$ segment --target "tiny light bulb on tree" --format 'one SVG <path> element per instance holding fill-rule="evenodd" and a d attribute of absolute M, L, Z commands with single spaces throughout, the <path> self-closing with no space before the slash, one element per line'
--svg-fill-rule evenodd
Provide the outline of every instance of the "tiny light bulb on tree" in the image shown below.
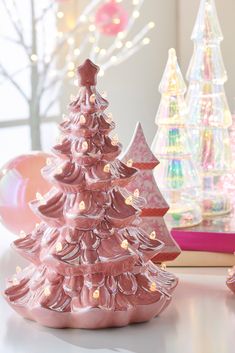
<path fill-rule="evenodd" d="M 82 144 L 82 150 L 85 151 L 88 149 L 88 145 L 87 141 L 83 141 Z"/>
<path fill-rule="evenodd" d="M 129 196 L 125 199 L 125 203 L 128 205 L 132 205 L 133 201 L 133 198 L 131 194 L 130 196 Z"/>
<path fill-rule="evenodd" d="M 106 164 L 103 169 L 104 172 L 106 173 L 110 173 L 110 164 Z"/>
<path fill-rule="evenodd" d="M 94 104 L 96 100 L 96 98 L 95 94 L 91 94 L 89 101 L 90 99 L 90 103 Z"/>
<path fill-rule="evenodd" d="M 79 209 L 80 211 L 84 211 L 85 209 L 85 202 L 83 201 L 82 200 L 79 204 Z"/>

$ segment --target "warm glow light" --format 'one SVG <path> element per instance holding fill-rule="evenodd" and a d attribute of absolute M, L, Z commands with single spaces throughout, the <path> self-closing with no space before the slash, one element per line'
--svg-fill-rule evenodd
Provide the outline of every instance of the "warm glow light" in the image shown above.
<path fill-rule="evenodd" d="M 132 205 L 133 199 L 132 195 L 128 196 L 125 200 L 125 203 L 128 205 Z"/>
<path fill-rule="evenodd" d="M 79 204 L 79 210 L 81 211 L 85 210 L 85 205 L 84 201 L 81 201 Z"/>
<path fill-rule="evenodd" d="M 68 116 L 64 114 L 63 114 L 62 118 L 64 122 L 68 122 L 70 120 Z"/>
<path fill-rule="evenodd" d="M 151 240 L 155 240 L 156 238 L 156 232 L 154 231 L 152 231 L 149 236 L 149 237 Z"/>
<path fill-rule="evenodd" d="M 89 39 L 90 44 L 91 43 L 95 43 L 96 39 L 94 36 L 90 36 Z"/>
<path fill-rule="evenodd" d="M 155 292 L 157 290 L 157 286 L 155 282 L 152 282 L 150 286 L 150 291 Z"/>
<path fill-rule="evenodd" d="M 117 57 L 116 56 L 112 56 L 111 58 L 111 62 L 116 62 L 117 61 Z"/>
<path fill-rule="evenodd" d="M 108 119 L 106 120 L 110 123 L 111 123 L 113 119 L 113 116 L 111 112 L 107 114 Z"/>
<path fill-rule="evenodd" d="M 81 15 L 80 17 L 80 21 L 83 23 L 85 23 L 87 20 L 87 16 L 85 15 Z"/>
<path fill-rule="evenodd" d="M 73 70 L 75 69 L 75 65 L 74 62 L 69 62 L 68 65 L 68 70 L 72 71 Z"/>
<path fill-rule="evenodd" d="M 121 246 L 123 249 L 127 250 L 129 246 L 129 244 L 127 240 L 126 239 L 122 241 Z"/>
<path fill-rule="evenodd" d="M 148 23 L 148 27 L 151 29 L 155 27 L 155 23 L 152 21 Z"/>
<path fill-rule="evenodd" d="M 106 54 L 106 52 L 107 52 L 105 48 L 101 48 L 103 49 L 100 49 L 100 55 L 102 55 L 102 56 Z"/>
<path fill-rule="evenodd" d="M 82 150 L 85 151 L 88 149 L 88 145 L 87 141 L 83 141 L 82 144 Z"/>
<path fill-rule="evenodd" d="M 48 287 L 47 285 L 44 289 L 44 294 L 46 297 L 50 296 L 51 292 L 49 285 Z"/>
<path fill-rule="evenodd" d="M 98 289 L 94 291 L 92 295 L 94 299 L 98 299 L 100 295 L 99 290 Z"/>
<path fill-rule="evenodd" d="M 14 286 L 19 284 L 19 282 L 17 278 L 15 276 L 13 279 L 13 284 Z"/>
<path fill-rule="evenodd" d="M 61 242 L 57 242 L 56 245 L 56 252 L 58 252 L 62 251 L 63 247 L 62 248 L 62 243 Z"/>
<path fill-rule="evenodd" d="M 132 15 L 135 19 L 139 17 L 140 16 L 140 12 L 136 10 L 135 10 Z"/>
<path fill-rule="evenodd" d="M 52 162 L 51 158 L 47 158 L 46 161 L 46 165 L 49 166 L 53 163 Z"/>
<path fill-rule="evenodd" d="M 91 94 L 90 99 L 89 97 L 90 103 L 95 103 L 96 98 L 95 94 Z"/>
<path fill-rule="evenodd" d="M 67 42 L 69 45 L 73 45 L 74 43 L 74 38 L 70 37 L 71 38 L 68 38 Z"/>
<path fill-rule="evenodd" d="M 36 62 L 38 60 L 38 56 L 36 54 L 32 54 L 31 57 L 30 57 L 33 62 Z"/>
<path fill-rule="evenodd" d="M 131 159 L 129 159 L 126 164 L 128 167 L 132 167 L 133 165 L 133 160 Z"/>
<path fill-rule="evenodd" d="M 139 189 L 135 189 L 134 194 L 135 197 L 139 197 L 140 194 Z"/>
<path fill-rule="evenodd" d="M 16 272 L 17 274 L 21 272 L 22 270 L 20 266 L 16 266 Z"/>
<path fill-rule="evenodd" d="M 120 41 L 119 40 L 116 44 L 116 48 L 120 49 L 121 48 L 123 47 L 123 43 Z"/>
<path fill-rule="evenodd" d="M 110 164 L 106 164 L 103 169 L 103 170 L 105 173 L 109 173 L 110 171 Z"/>
<path fill-rule="evenodd" d="M 61 19 L 64 17 L 64 13 L 62 11 L 58 11 L 60 12 L 57 12 L 57 16 L 60 20 Z"/>
<path fill-rule="evenodd" d="M 228 269 L 228 275 L 229 277 L 233 277 L 235 273 L 233 269 Z"/>
<path fill-rule="evenodd" d="M 57 167 L 56 170 L 56 174 L 59 175 L 57 174 L 62 174 L 63 171 L 61 167 Z"/>
<path fill-rule="evenodd" d="M 58 31 L 56 35 L 57 35 L 58 38 L 62 38 L 63 36 L 63 32 L 62 31 Z"/>
<path fill-rule="evenodd" d="M 86 123 L 86 119 L 84 115 L 82 113 L 80 116 L 79 123 L 81 124 L 85 124 Z"/>
<path fill-rule="evenodd" d="M 38 192 L 36 192 L 36 199 L 42 203 L 43 205 L 45 202 L 45 200 L 43 196 Z"/>
<path fill-rule="evenodd" d="M 118 145 L 119 142 L 118 135 L 116 134 L 112 137 L 111 144 L 114 146 Z"/>
<path fill-rule="evenodd" d="M 69 71 L 68 70 L 67 75 L 69 78 L 73 78 L 75 75 L 74 71 Z"/>
<path fill-rule="evenodd" d="M 146 37 L 142 40 L 143 45 L 148 45 L 150 42 L 150 38 Z"/>
<path fill-rule="evenodd" d="M 73 52 L 75 56 L 79 56 L 81 52 L 79 48 L 75 48 Z"/>
<path fill-rule="evenodd" d="M 90 32 L 91 32 L 95 31 L 96 27 L 94 24 L 91 24 L 88 28 Z"/>
<path fill-rule="evenodd" d="M 121 20 L 119 18 L 115 18 L 112 20 L 113 24 L 120 24 Z"/>
<path fill-rule="evenodd" d="M 118 36 L 119 39 L 123 39 L 125 36 L 125 32 L 119 32 L 117 36 Z"/>
<path fill-rule="evenodd" d="M 127 41 L 125 44 L 126 48 L 131 48 L 133 45 L 134 44 L 130 41 Z"/>
<path fill-rule="evenodd" d="M 22 229 L 19 234 L 19 237 L 23 239 L 24 238 L 26 237 L 26 234 Z"/>

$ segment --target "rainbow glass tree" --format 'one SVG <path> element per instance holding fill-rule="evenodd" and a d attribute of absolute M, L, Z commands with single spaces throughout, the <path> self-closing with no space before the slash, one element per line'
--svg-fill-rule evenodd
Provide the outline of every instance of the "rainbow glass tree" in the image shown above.
<path fill-rule="evenodd" d="M 137 195 L 140 195 L 147 201 L 141 211 L 141 228 L 145 230 L 149 234 L 158 239 L 164 243 L 164 247 L 161 252 L 157 254 L 153 260 L 158 263 L 173 260 L 180 254 L 180 249 L 170 234 L 166 226 L 163 218 L 169 208 L 158 188 L 153 173 L 153 169 L 160 163 L 153 154 L 146 140 L 141 124 L 138 123 L 132 139 L 122 159 L 124 163 L 139 169 L 139 173 L 127 186 L 127 190 Z"/>
<path fill-rule="evenodd" d="M 232 125 L 229 129 L 229 133 L 231 148 L 231 153 L 232 159 L 231 168 L 229 172 L 221 177 L 221 186 L 220 184 L 221 189 L 228 193 L 229 193 L 230 198 L 232 206 L 234 206 L 235 202 L 235 114 L 233 117 Z"/>
<path fill-rule="evenodd" d="M 162 96 L 156 119 L 156 124 L 158 125 L 158 129 L 152 145 L 152 150 L 160 162 L 160 165 L 154 171 L 155 178 L 163 195 L 171 207 L 165 218 L 170 227 L 186 227 L 195 225 L 200 223 L 202 219 L 200 207 L 196 199 L 199 195 L 200 181 L 192 158 L 190 142 L 186 125 L 187 115 L 187 110 L 184 98 L 186 87 L 178 65 L 176 54 L 174 49 L 170 49 L 168 60 L 166 67 L 159 89 Z"/>
<path fill-rule="evenodd" d="M 177 283 L 177 278 L 154 265 L 151 260 L 162 249 L 163 244 L 139 228 L 138 218 L 143 200 L 122 188 L 135 177 L 137 170 L 122 163 L 117 158 L 121 150 L 121 146 L 115 137 L 111 138 L 108 133 L 116 127 L 110 116 L 103 111 L 108 107 L 108 102 L 100 96 L 96 89 L 97 66 L 87 59 L 78 69 L 80 81 L 80 89 L 78 95 L 71 101 L 69 114 L 59 126 L 62 134 L 60 142 L 53 147 L 55 157 L 50 159 L 42 171 L 43 176 L 52 183 L 53 187 L 44 197 L 38 193 L 36 199 L 30 205 L 42 221 L 31 233 L 14 242 L 15 249 L 33 264 L 11 278 L 5 291 L 5 296 L 10 305 L 23 316 L 50 327 L 98 328 L 113 326 L 123 326 L 133 322 L 140 322 L 148 320 L 160 313 L 167 305 L 171 298 L 171 293 Z"/>
<path fill-rule="evenodd" d="M 187 102 L 189 109 L 189 118 L 188 123 L 193 149 L 194 156 L 198 166 L 202 179 L 202 211 L 205 216 L 214 216 L 228 213 L 231 209 L 230 201 L 228 196 L 221 187 L 221 178 L 230 171 L 231 163 L 230 143 L 228 129 L 232 122 L 231 114 L 228 105 L 224 89 L 224 84 L 227 79 L 227 75 L 224 66 L 220 48 L 220 44 L 223 38 L 216 11 L 214 0 L 201 0 L 199 11 L 192 36 L 194 43 L 194 52 L 187 75 L 188 82 L 190 82 L 187 95 Z"/>

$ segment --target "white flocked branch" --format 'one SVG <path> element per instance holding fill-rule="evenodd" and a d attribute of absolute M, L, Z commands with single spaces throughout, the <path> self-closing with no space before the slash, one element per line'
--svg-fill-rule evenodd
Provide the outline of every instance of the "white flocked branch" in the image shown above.
<path fill-rule="evenodd" d="M 2 5 L 15 35 L 13 36 L 0 35 L 1 39 L 7 41 L 12 45 L 16 45 L 15 52 L 23 49 L 25 56 L 25 62 L 22 67 L 10 72 L 5 64 L 0 61 L 0 85 L 7 81 L 18 91 L 28 106 L 28 117 L 24 119 L 17 119 L 10 121 L 0 121 L 0 127 L 13 126 L 15 121 L 18 126 L 28 124 L 30 128 L 31 142 L 32 149 L 41 149 L 41 141 L 40 126 L 41 122 L 55 121 L 58 116 L 51 116 L 50 110 L 58 101 L 60 89 L 65 76 L 76 84 L 75 73 L 75 63 L 80 62 L 88 56 L 101 67 L 100 76 L 104 75 L 106 70 L 113 66 L 122 63 L 144 46 L 151 41 L 146 35 L 155 25 L 151 21 L 135 34 L 134 26 L 141 13 L 144 0 L 115 0 L 132 6 L 126 30 L 107 40 L 95 25 L 95 11 L 105 0 L 90 0 L 86 6 L 80 11 L 72 28 L 62 32 L 56 31 L 54 44 L 48 52 L 46 44 L 49 35 L 46 24 L 46 19 L 49 14 L 55 21 L 56 28 L 56 18 L 63 18 L 64 14 L 60 9 L 60 4 L 54 0 L 49 0 L 45 7 L 39 6 L 37 0 L 27 0 L 30 7 L 29 15 L 31 32 L 29 39 L 26 34 L 25 21 L 20 10 L 21 2 L 17 0 L 2 0 Z M 29 81 L 30 93 L 26 94 L 24 85 L 19 83 L 17 79 L 23 72 Z M 45 41 L 45 45 L 39 46 L 39 38 Z M 43 101 L 46 95 L 47 100 Z"/>

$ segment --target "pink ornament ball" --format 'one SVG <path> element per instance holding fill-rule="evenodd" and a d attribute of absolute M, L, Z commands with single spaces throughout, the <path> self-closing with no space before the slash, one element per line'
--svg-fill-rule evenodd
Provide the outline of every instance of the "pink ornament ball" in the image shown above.
<path fill-rule="evenodd" d="M 127 12 L 123 7 L 123 6 L 117 3 L 113 0 L 101 5 L 98 9 L 96 13 L 95 20 L 96 25 L 101 33 L 108 36 L 114 36 L 121 32 L 125 30 L 128 24 L 129 17 Z"/>
<path fill-rule="evenodd" d="M 40 221 L 31 210 L 28 203 L 35 198 L 36 191 L 44 195 L 52 186 L 41 177 L 41 168 L 46 164 L 46 160 L 49 156 L 48 154 L 41 152 L 32 152 L 32 153 L 21 155 L 11 160 L 4 165 L 0 171 L 0 219 L 2 223 L 7 229 L 16 234 L 20 234 L 20 231 L 29 232 L 33 229 L 36 223 L 40 222 Z"/>

